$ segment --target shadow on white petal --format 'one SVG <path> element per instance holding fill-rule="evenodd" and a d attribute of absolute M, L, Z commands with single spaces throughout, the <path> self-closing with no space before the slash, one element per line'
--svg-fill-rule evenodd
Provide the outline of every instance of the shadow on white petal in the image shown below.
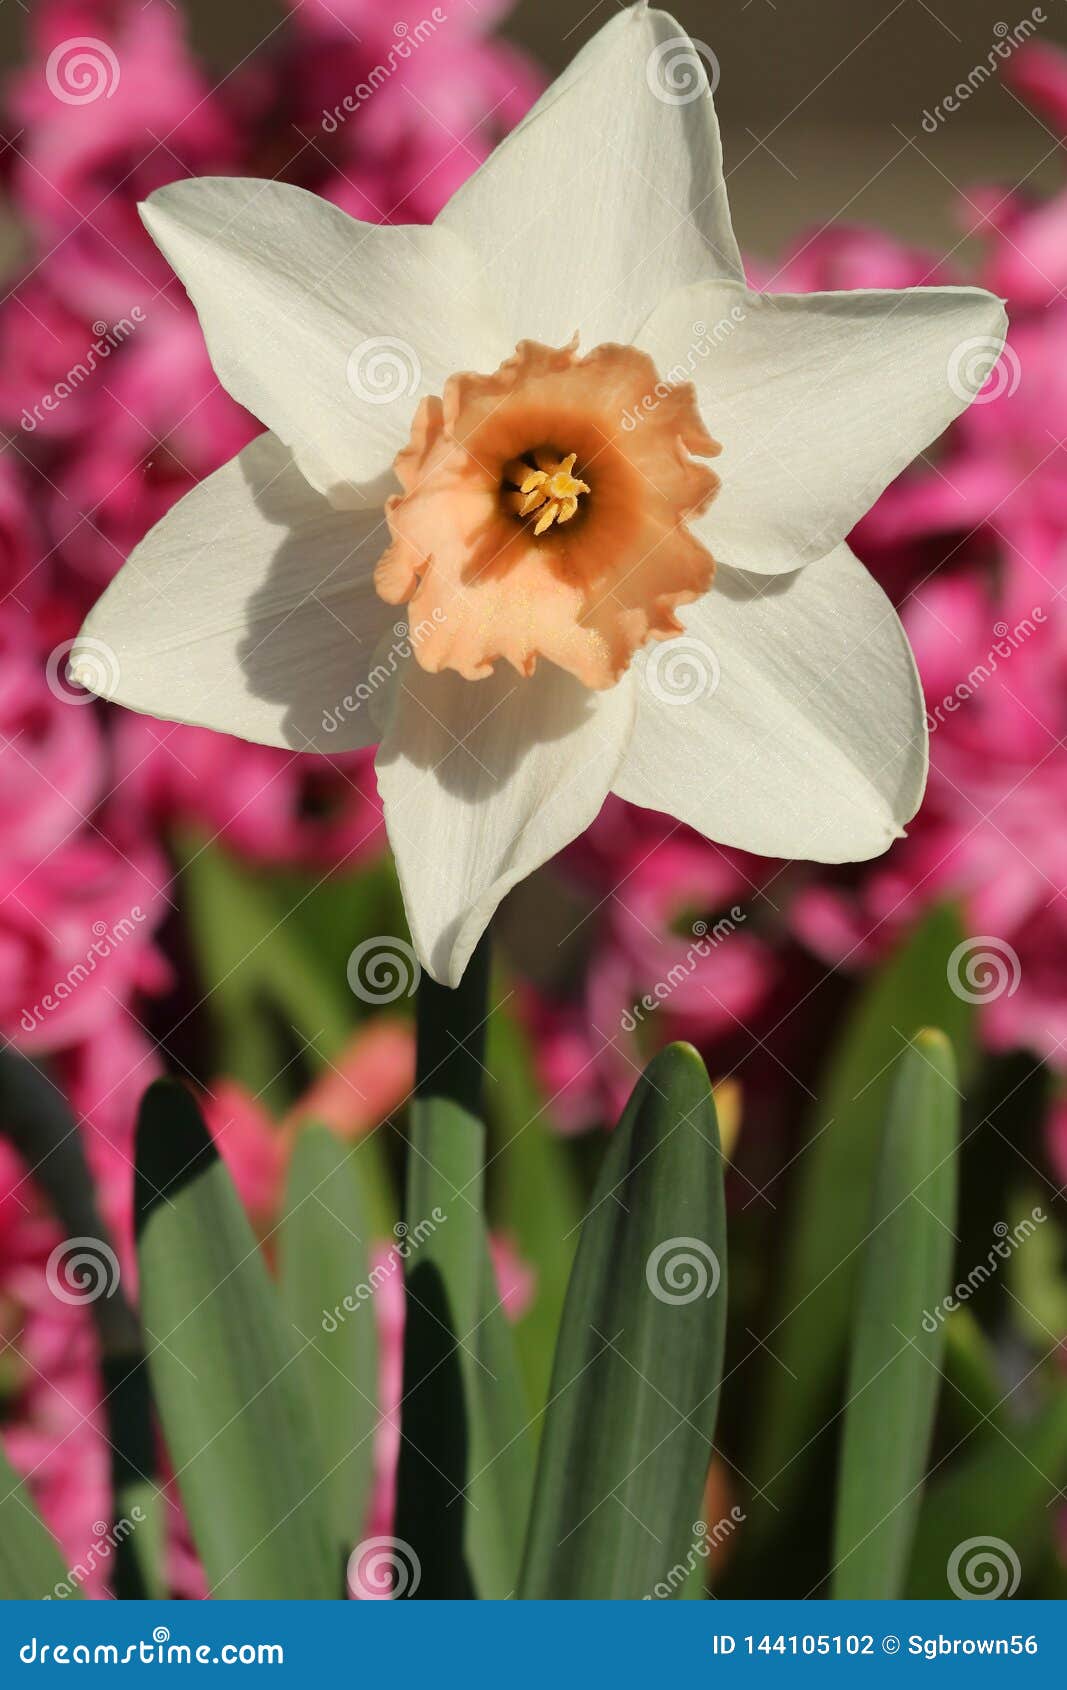
<path fill-rule="evenodd" d="M 268 565 L 248 598 L 238 657 L 249 692 L 281 712 L 281 738 L 295 750 L 329 753 L 375 742 L 379 734 L 370 704 L 397 666 L 407 638 L 403 612 L 382 603 L 373 588 L 373 569 L 389 537 L 381 508 L 340 510 L 305 484 L 294 499 L 295 467 L 288 465 L 266 481 L 250 463 L 243 466 L 248 489 L 274 541 Z"/>
<path fill-rule="evenodd" d="M 576 837 L 594 819 L 616 773 L 632 729 L 635 701 L 632 675 L 605 692 L 591 692 L 566 673 L 543 661 L 527 680 L 502 664 L 484 681 L 466 681 L 452 671 L 430 676 L 412 660 L 394 688 L 388 725 L 377 756 L 378 781 L 413 938 L 429 972 L 444 983 L 455 984 L 484 928 L 507 891 Z"/>
<path fill-rule="evenodd" d="M 451 669 L 429 675 L 412 659 L 397 675 L 390 689 L 388 716 L 396 731 L 383 734 L 378 765 L 386 767 L 400 755 L 417 770 L 431 772 L 447 793 L 472 803 L 504 790 L 533 750 L 567 739 L 595 716 L 597 695 L 542 658 L 532 678 L 521 677 L 509 663 L 499 660 L 491 677 L 470 682 Z"/>

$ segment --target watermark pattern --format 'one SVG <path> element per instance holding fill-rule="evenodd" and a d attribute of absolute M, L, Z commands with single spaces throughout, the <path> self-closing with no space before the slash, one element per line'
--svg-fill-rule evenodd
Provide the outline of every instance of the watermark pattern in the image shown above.
<path fill-rule="evenodd" d="M 1022 374 L 1021 364 L 1017 354 L 1011 346 L 989 337 L 979 336 L 965 339 L 952 350 L 946 369 L 948 384 L 954 396 L 963 404 L 985 405 L 1004 397 L 1011 397 L 1018 389 Z"/>
<path fill-rule="evenodd" d="M 924 110 L 922 118 L 922 128 L 932 135 L 977 92 L 989 81 L 996 77 L 1000 63 L 1011 57 L 1014 52 L 1032 38 L 1038 27 L 1049 21 L 1041 6 L 1035 6 L 1029 15 L 1013 26 L 1001 21 L 994 26 L 994 41 L 985 59 L 976 63 L 966 77 L 935 106 Z"/>
<path fill-rule="evenodd" d="M 707 1560 L 714 1549 L 720 1547 L 747 1518 L 740 1505 L 734 1505 L 728 1514 L 710 1527 L 704 1520 L 693 1522 L 691 1547 L 684 1561 L 675 1564 L 664 1577 L 644 1596 L 643 1600 L 665 1600 L 676 1596 L 700 1563 Z"/>
<path fill-rule="evenodd" d="M 103 1667 L 125 1665 L 285 1665 L 284 1645 L 276 1643 L 254 1643 L 216 1642 L 195 1644 L 172 1642 L 169 1628 L 160 1624 L 154 1628 L 150 1639 L 122 1643 L 99 1641 L 88 1643 L 55 1643 L 38 1639 L 35 1635 L 19 1648 L 19 1659 L 24 1664 Z"/>
<path fill-rule="evenodd" d="M 334 709 L 324 712 L 321 725 L 325 733 L 334 733 L 365 704 L 375 697 L 413 654 L 416 648 L 447 620 L 447 614 L 441 606 L 435 606 L 429 617 L 423 617 L 413 628 L 405 621 L 398 621 L 393 627 L 394 642 L 377 660 L 365 679 L 359 682 L 352 693 L 346 695 Z"/>
<path fill-rule="evenodd" d="M 421 966 L 413 947 L 405 941 L 393 935 L 375 935 L 363 941 L 350 953 L 346 971 L 349 985 L 354 994 L 365 1002 L 380 1005 L 394 1002 L 402 996 L 413 996 L 421 977 Z"/>
<path fill-rule="evenodd" d="M 928 1333 L 935 1333 L 940 1324 L 962 1304 L 967 1302 L 999 1269 L 1001 1262 L 1008 1260 L 1017 1248 L 1027 1241 L 1047 1218 L 1040 1206 L 1034 1206 L 1029 1217 L 1025 1217 L 1011 1229 L 1005 1221 L 997 1222 L 993 1229 L 997 1241 L 990 1249 L 985 1260 L 972 1267 L 967 1276 L 931 1310 L 924 1310 L 921 1324 Z"/>
<path fill-rule="evenodd" d="M 954 1594 L 961 1600 L 994 1600 L 1013 1596 L 1021 1581 L 1021 1565 L 1017 1554 L 1010 1544 L 995 1536 L 969 1538 L 956 1546 L 949 1557 L 946 1569 L 948 1583 Z"/>
<path fill-rule="evenodd" d="M 110 325 L 102 319 L 93 323 L 92 330 L 94 337 L 83 358 L 69 369 L 33 407 L 24 407 L 19 424 L 25 432 L 32 433 L 44 422 L 45 416 L 56 412 L 64 401 L 73 396 L 106 360 L 133 335 L 136 329 L 147 320 L 140 306 L 134 305 L 128 314 Z"/>
<path fill-rule="evenodd" d="M 421 361 L 415 348 L 404 339 L 387 336 L 365 338 L 350 352 L 346 367 L 346 378 L 350 388 L 357 398 L 367 403 L 381 405 L 413 397 L 420 385 L 422 374 Z"/>
<path fill-rule="evenodd" d="M 348 1588 L 355 1598 L 364 1600 L 395 1599 L 413 1596 L 421 1581 L 421 1563 L 414 1548 L 403 1540 L 390 1536 L 377 1536 L 361 1541 L 350 1554 L 347 1565 Z"/>
<path fill-rule="evenodd" d="M 107 643 L 92 637 L 80 636 L 76 639 L 67 639 L 52 649 L 46 664 L 45 673 L 49 690 L 63 702 L 82 706 L 93 702 L 94 697 L 111 698 L 119 685 L 120 671 L 117 655 Z M 72 665 L 68 661 L 77 645 L 77 659 Z"/>
<path fill-rule="evenodd" d="M 931 710 L 926 715 L 928 731 L 932 733 L 944 724 L 945 717 L 956 713 L 962 704 L 969 700 L 997 670 L 1001 661 L 1005 661 L 1038 630 L 1035 625 L 1046 623 L 1045 609 L 1039 605 L 1012 627 L 1007 622 L 999 621 L 992 626 L 995 639 L 984 659 L 975 665 L 964 679 Z"/>
<path fill-rule="evenodd" d="M 412 54 L 436 33 L 437 28 L 447 21 L 447 13 L 439 6 L 435 6 L 428 15 L 413 26 L 401 20 L 393 25 L 394 42 L 382 61 L 376 64 L 362 81 L 333 108 L 322 110 L 321 127 L 328 134 L 336 133 L 340 126 L 377 92 Z"/>
<path fill-rule="evenodd" d="M 682 1305 L 713 1296 L 721 1281 L 721 1267 L 715 1251 L 703 1240 L 692 1237 L 677 1237 L 663 1241 L 653 1249 L 646 1261 L 646 1282 L 656 1299 L 670 1305 Z"/>
<path fill-rule="evenodd" d="M 691 976 L 699 964 L 720 944 L 734 933 L 746 917 L 740 906 L 734 905 L 726 916 L 720 917 L 709 929 L 709 924 L 702 920 L 694 921 L 692 929 L 696 941 L 687 948 L 684 958 L 674 964 L 654 987 L 624 1013 L 620 1019 L 620 1030 L 632 1034 L 639 1024 Z"/>
<path fill-rule="evenodd" d="M 121 1275 L 119 1263 L 114 1251 L 105 1241 L 90 1237 L 78 1237 L 62 1241 L 53 1249 L 47 1261 L 45 1276 L 47 1285 L 54 1296 L 63 1303 L 74 1306 L 89 1304 L 103 1297 L 110 1298 L 118 1288 Z"/>
<path fill-rule="evenodd" d="M 146 918 L 142 906 L 134 905 L 128 915 L 111 924 L 99 919 L 92 926 L 94 937 L 83 957 L 33 1006 L 24 1010 L 20 1018 L 20 1024 L 25 1033 L 32 1033 L 53 1013 L 96 971 L 98 964 L 112 955 Z"/>
<path fill-rule="evenodd" d="M 61 103 L 77 106 L 93 103 L 101 98 L 110 99 L 117 90 L 120 80 L 120 66 L 116 55 L 107 43 L 95 37 L 75 37 L 62 42 L 52 50 L 46 62 L 45 78 L 48 89 Z"/>
<path fill-rule="evenodd" d="M 962 941 L 951 951 L 946 968 L 948 984 L 956 997 L 970 1004 L 985 1004 L 1005 996 L 1014 996 L 1021 981 L 1021 964 L 1018 954 L 1008 942 L 992 935 L 980 935 Z"/>
<path fill-rule="evenodd" d="M 659 702 L 673 706 L 687 705 L 714 694 L 720 682 L 721 672 L 717 656 L 707 643 L 688 633 L 659 643 L 651 648 L 642 666 L 644 684 Z"/>
<path fill-rule="evenodd" d="M 721 73 L 718 59 L 710 47 L 702 41 L 679 35 L 659 43 L 646 59 L 646 81 L 651 92 L 662 103 L 675 106 L 686 105 L 710 92 L 713 96 L 718 87 Z"/>
<path fill-rule="evenodd" d="M 667 399 L 678 385 L 691 380 L 700 364 L 728 339 L 747 318 L 746 308 L 738 302 L 710 328 L 703 320 L 697 320 L 691 326 L 692 338 L 683 358 L 679 359 L 641 400 L 621 414 L 620 425 L 623 431 L 632 432 Z"/>
<path fill-rule="evenodd" d="M 94 1539 L 84 1557 L 67 1570 L 66 1578 L 58 1583 L 41 1599 L 46 1600 L 57 1599 L 62 1600 L 77 1595 L 80 1588 L 98 1567 L 107 1562 L 116 1548 L 131 1535 L 136 1526 L 144 1522 L 146 1517 L 140 1506 L 133 1506 L 129 1516 L 125 1516 L 110 1526 L 104 1520 L 97 1520 L 92 1527 Z"/>
<path fill-rule="evenodd" d="M 402 1264 L 447 1220 L 447 1213 L 435 1206 L 430 1215 L 412 1227 L 402 1221 L 396 1223 L 393 1229 L 396 1240 L 382 1261 L 372 1268 L 366 1280 L 360 1283 L 331 1310 L 323 1308 L 320 1323 L 323 1331 L 331 1335 L 339 1330 L 349 1314 L 355 1313 L 371 1299 L 380 1286 L 391 1278 Z"/>

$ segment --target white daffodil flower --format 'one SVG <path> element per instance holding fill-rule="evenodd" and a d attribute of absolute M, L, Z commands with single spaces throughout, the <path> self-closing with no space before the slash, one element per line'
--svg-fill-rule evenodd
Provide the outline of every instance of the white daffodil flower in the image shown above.
<path fill-rule="evenodd" d="M 592 822 L 608 792 L 672 815 L 717 841 L 760 853 L 825 861 L 862 860 L 885 849 L 918 807 L 925 781 L 927 732 L 914 664 L 896 613 L 844 542 L 879 493 L 971 400 L 965 372 L 989 371 L 1006 331 L 1000 301 L 969 287 L 777 296 L 747 290 L 730 219 L 705 56 L 670 16 L 640 4 L 610 21 L 430 227 L 364 226 L 307 192 L 266 180 L 192 179 L 155 193 L 143 218 L 194 300 L 219 379 L 270 431 L 183 499 L 136 550 L 89 617 L 71 660 L 73 676 L 135 709 L 276 745 L 328 753 L 379 742 L 378 778 L 415 946 L 433 977 L 454 985 L 502 896 Z"/>

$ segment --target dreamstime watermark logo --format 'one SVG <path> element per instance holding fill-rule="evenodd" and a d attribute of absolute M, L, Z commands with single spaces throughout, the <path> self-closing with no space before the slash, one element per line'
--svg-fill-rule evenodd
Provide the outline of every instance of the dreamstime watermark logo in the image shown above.
<path fill-rule="evenodd" d="M 715 1251 L 703 1240 L 691 1237 L 677 1237 L 663 1241 L 652 1250 L 646 1261 L 646 1282 L 656 1299 L 670 1305 L 682 1305 L 713 1296 L 721 1281 L 721 1267 Z"/>
<path fill-rule="evenodd" d="M 42 1600 L 58 1599 L 62 1600 L 78 1594 L 80 1588 L 91 1576 L 96 1569 L 108 1561 L 116 1548 L 147 1518 L 140 1506 L 133 1506 L 128 1517 L 124 1516 L 110 1526 L 104 1520 L 97 1520 L 92 1527 L 94 1539 L 84 1556 L 68 1570 L 65 1579 L 56 1583 Z"/>
<path fill-rule="evenodd" d="M 654 645 L 648 653 L 642 665 L 642 674 L 645 685 L 659 702 L 672 706 L 687 705 L 714 694 L 720 682 L 721 672 L 717 656 L 707 644 L 695 636 L 686 633 Z"/>
<path fill-rule="evenodd" d="M 429 617 L 425 617 L 412 627 L 406 621 L 398 621 L 393 627 L 394 643 L 379 656 L 364 680 L 359 681 L 352 693 L 346 695 L 335 708 L 324 712 L 321 725 L 324 733 L 335 734 L 346 720 L 374 697 L 395 675 L 401 666 L 428 637 L 447 620 L 447 612 L 440 606 L 435 605 Z"/>
<path fill-rule="evenodd" d="M 665 1576 L 644 1596 L 643 1600 L 665 1600 L 676 1596 L 700 1563 L 707 1560 L 713 1550 L 720 1547 L 748 1517 L 739 1505 L 734 1505 L 728 1514 L 710 1527 L 703 1519 L 692 1524 L 692 1543 L 685 1560 L 674 1565 Z"/>
<path fill-rule="evenodd" d="M 975 665 L 964 679 L 931 710 L 926 711 L 927 730 L 933 734 L 944 722 L 945 716 L 955 714 L 963 703 L 969 700 L 997 670 L 1001 661 L 1005 661 L 1038 630 L 1036 626 L 1046 622 L 1045 610 L 1039 605 L 1012 627 L 1005 621 L 997 621 L 992 628 L 995 639 L 984 659 Z"/>
<path fill-rule="evenodd" d="M 339 1330 L 349 1314 L 355 1313 L 371 1299 L 376 1291 L 394 1275 L 397 1271 L 448 1218 L 446 1212 L 435 1206 L 430 1215 L 413 1226 L 403 1221 L 396 1222 L 393 1230 L 396 1241 L 384 1256 L 370 1271 L 366 1280 L 361 1282 L 332 1309 L 323 1309 L 320 1323 L 324 1332 L 331 1335 Z"/>
<path fill-rule="evenodd" d="M 67 639 L 52 649 L 47 660 L 45 672 L 49 690 L 63 702 L 81 706 L 92 703 L 95 696 L 111 698 L 119 685 L 120 671 L 117 655 L 108 643 L 80 634 L 76 639 Z M 69 661 L 76 648 L 76 656 L 73 662 Z"/>
<path fill-rule="evenodd" d="M 363 80 L 332 109 L 323 109 L 320 127 L 329 134 L 336 133 L 340 126 L 377 92 L 412 54 L 435 34 L 438 27 L 447 21 L 447 13 L 438 5 L 427 16 L 413 26 L 402 20 L 393 25 L 394 42 L 382 61 L 376 64 Z"/>
<path fill-rule="evenodd" d="M 60 1008 L 96 970 L 98 966 L 120 948 L 146 918 L 141 906 L 135 904 L 127 915 L 110 924 L 100 918 L 92 924 L 93 937 L 82 958 L 74 963 L 63 978 L 55 982 L 50 990 L 37 1003 L 23 1011 L 19 1022 L 25 1033 L 32 1033 L 53 1013 Z"/>
<path fill-rule="evenodd" d="M 946 367 L 948 384 L 953 394 L 961 403 L 985 405 L 1004 397 L 1011 397 L 1018 389 L 1022 374 L 1021 364 L 1017 354 L 1011 346 L 991 337 L 978 336 L 965 339 L 953 349 Z"/>
<path fill-rule="evenodd" d="M 156 1625 L 149 1639 L 119 1642 L 107 1641 L 56 1643 L 33 1636 L 19 1648 L 19 1661 L 25 1665 L 115 1667 L 128 1664 L 177 1666 L 240 1665 L 285 1665 L 285 1651 L 282 1643 L 218 1642 L 191 1644 L 172 1641 L 168 1626 Z"/>
<path fill-rule="evenodd" d="M 355 1599 L 368 1600 L 397 1599 L 413 1596 L 421 1581 L 421 1562 L 414 1548 L 403 1540 L 390 1536 L 377 1536 L 361 1541 L 350 1554 L 347 1565 L 348 1588 Z"/>
<path fill-rule="evenodd" d="M 623 431 L 632 432 L 667 399 L 675 393 L 679 384 L 692 380 L 699 365 L 727 340 L 747 318 L 746 307 L 738 302 L 710 328 L 703 320 L 694 321 L 691 327 L 692 338 L 683 358 L 679 359 L 640 401 L 623 412 L 619 422 Z"/>
<path fill-rule="evenodd" d="M 714 94 L 718 87 L 721 73 L 718 58 L 706 43 L 682 35 L 660 42 L 646 59 L 646 81 L 652 94 L 663 103 L 676 106 L 686 105 L 708 93 Z"/>
<path fill-rule="evenodd" d="M 54 1296 L 67 1305 L 80 1306 L 113 1296 L 118 1287 L 121 1275 L 119 1263 L 115 1253 L 105 1241 L 90 1236 L 65 1240 L 55 1247 L 48 1258 L 45 1275 L 47 1285 Z"/>
<path fill-rule="evenodd" d="M 49 54 L 45 69 L 45 78 L 48 89 L 61 102 L 70 105 L 86 105 L 103 98 L 110 99 L 117 90 L 120 80 L 120 65 L 114 51 L 102 40 L 92 37 L 74 37 L 61 43 Z"/>
<path fill-rule="evenodd" d="M 413 996 L 421 977 L 421 966 L 413 947 L 405 941 L 393 935 L 375 935 L 363 941 L 350 952 L 346 970 L 351 991 L 364 1002 L 379 1005 L 395 1002 L 402 996 Z"/>
<path fill-rule="evenodd" d="M 995 1536 L 970 1538 L 956 1546 L 949 1557 L 946 1568 L 948 1584 L 958 1599 L 965 1600 L 993 1600 L 1012 1597 L 1021 1581 L 1021 1565 L 1017 1554 L 1010 1544 Z"/>
<path fill-rule="evenodd" d="M 933 134 L 989 81 L 995 79 L 1000 63 L 1010 58 L 1014 52 L 1032 38 L 1038 27 L 1049 21 L 1041 6 L 1035 6 L 1027 18 L 1021 20 L 1013 27 L 1002 21 L 995 24 L 993 32 L 995 38 L 985 59 L 975 64 L 967 75 L 932 109 L 924 109 L 921 126 L 928 134 Z"/>
<path fill-rule="evenodd" d="M 984 1261 L 974 1265 L 965 1278 L 931 1310 L 924 1310 L 921 1323 L 924 1330 L 933 1335 L 944 1320 L 975 1295 L 999 1270 L 1001 1263 L 1009 1259 L 1015 1251 L 1030 1238 L 1048 1217 L 1039 1205 L 1012 1228 L 1004 1221 L 997 1222 L 992 1230 L 997 1242 L 991 1247 Z"/>
<path fill-rule="evenodd" d="M 146 318 L 140 306 L 133 306 L 128 314 L 110 325 L 102 319 L 91 325 L 94 338 L 83 357 L 32 407 L 24 407 L 19 424 L 26 433 L 33 433 L 45 420 L 45 416 L 55 412 L 65 400 L 73 396 L 79 389 L 112 354 L 125 343 Z"/>
<path fill-rule="evenodd" d="M 711 926 L 704 920 L 693 922 L 694 943 L 688 946 L 684 956 L 669 969 L 664 978 L 659 981 L 620 1017 L 620 1030 L 631 1034 L 644 1019 L 646 1014 L 652 1012 L 692 975 L 700 962 L 736 931 L 746 917 L 740 906 L 734 905 L 726 916 L 721 917 Z"/>
<path fill-rule="evenodd" d="M 421 362 L 415 349 L 409 342 L 395 337 L 380 336 L 364 339 L 352 351 L 347 359 L 346 380 L 355 396 L 366 403 L 381 405 L 413 397 L 420 385 L 422 373 Z"/>
<path fill-rule="evenodd" d="M 1021 964 L 1018 954 L 1008 942 L 991 935 L 980 935 L 962 941 L 953 950 L 948 959 L 946 971 L 949 986 L 956 997 L 970 1004 L 984 1004 L 1017 993 L 1021 978 Z"/>

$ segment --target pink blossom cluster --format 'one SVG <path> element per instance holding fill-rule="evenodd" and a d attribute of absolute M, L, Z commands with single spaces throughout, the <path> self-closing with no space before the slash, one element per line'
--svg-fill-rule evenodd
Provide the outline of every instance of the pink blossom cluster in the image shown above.
<path fill-rule="evenodd" d="M 98 706 L 65 678 L 66 652 L 86 612 L 137 542 L 177 499 L 246 444 L 260 427 L 217 384 L 189 301 L 142 228 L 136 203 L 175 178 L 216 173 L 280 178 L 316 191 L 369 221 L 428 220 L 534 99 L 541 83 L 523 56 L 490 35 L 509 3 L 469 0 L 460 8 L 425 8 L 417 20 L 394 0 L 298 0 L 230 74 L 216 75 L 192 52 L 181 11 L 166 0 L 39 0 L 27 17 L 28 60 L 7 85 L 0 128 L 0 168 L 20 247 L 0 305 L 0 685 L 0 1036 L 44 1065 L 77 1119 L 126 1290 L 135 1284 L 131 1239 L 132 1139 L 138 1099 L 161 1065 L 148 1023 L 177 982 L 161 932 L 177 918 L 168 838 L 189 828 L 255 863 L 333 870 L 359 865 L 382 850 L 380 812 L 368 756 L 309 759 Z M 109 1518 L 108 1469 L 91 1310 L 52 1294 L 46 1264 L 61 1236 L 27 1168 L 0 1138 L 0 1414 L 5 1446 L 74 1564 L 85 1561 L 96 1523 Z M 209 1121 L 255 1221 L 266 1234 L 275 1219 L 288 1140 L 251 1096 L 225 1081 L 203 1098 Z M 347 1133 L 374 1126 L 411 1087 L 411 1034 L 382 1026 L 363 1037 L 316 1105 Z M 192 1595 L 200 1577 L 178 1531 L 173 1548 L 175 1590 Z M 395 1395 L 397 1311 L 384 1310 L 385 1386 Z M 102 1557 L 85 1588 L 101 1595 L 109 1575 Z M 105 679 L 114 654 L 97 653 Z"/>
<path fill-rule="evenodd" d="M 975 280 L 1006 297 L 1011 323 L 1006 350 L 947 441 L 890 488 L 856 535 L 855 543 L 898 599 L 923 680 L 932 743 L 928 796 L 906 839 L 857 879 L 828 874 L 793 902 L 793 930 L 827 962 L 858 966 L 876 958 L 935 901 L 957 900 L 974 941 L 959 962 L 958 985 L 977 1004 L 980 1026 L 989 1049 L 1026 1051 L 1061 1075 L 1067 1068 L 1067 975 L 1062 962 L 1067 934 L 1067 743 L 1067 365 L 1062 354 L 1067 341 L 1067 188 L 1046 201 L 989 187 L 968 191 L 961 211 L 966 229 L 980 239 L 984 254 Z M 1035 43 L 1006 63 L 1001 74 L 1059 136 L 1067 137 L 1067 54 Z M 967 359 L 983 360 L 985 348 L 965 347 L 956 379 Z M 918 256 L 910 281 L 934 280 Z"/>

